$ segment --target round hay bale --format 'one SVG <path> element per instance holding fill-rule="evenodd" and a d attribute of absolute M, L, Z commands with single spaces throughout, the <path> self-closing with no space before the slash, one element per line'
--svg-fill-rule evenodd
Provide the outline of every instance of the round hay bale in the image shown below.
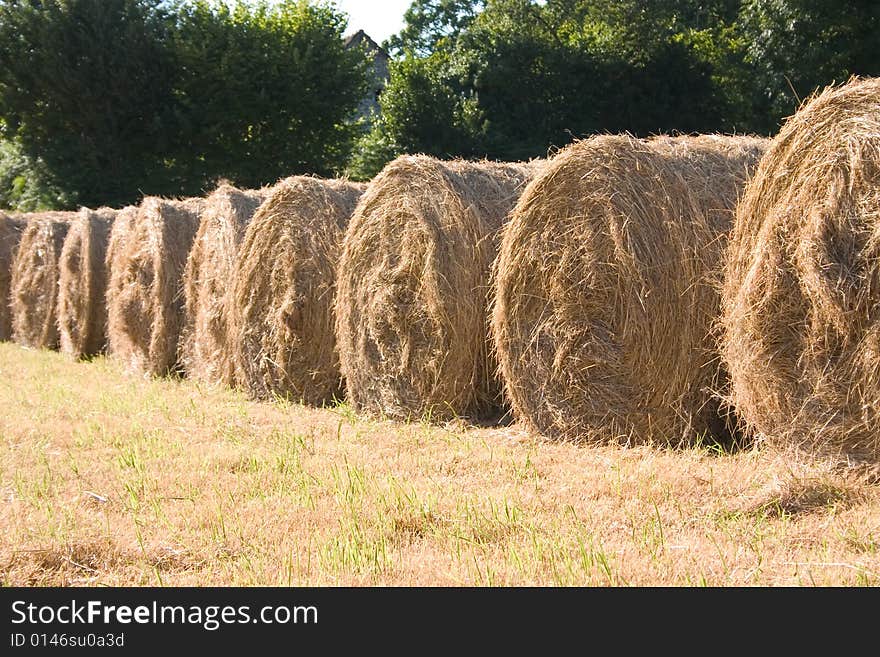
<path fill-rule="evenodd" d="M 348 400 L 360 412 L 401 419 L 465 417 L 483 419 L 499 412 L 500 388 L 488 345 L 488 300 L 490 269 L 496 253 L 499 229 L 539 164 L 535 163 L 503 163 L 438 160 L 425 155 L 397 157 L 373 180 L 357 208 L 345 236 L 339 269 L 336 311 L 336 335 Z"/>
<path fill-rule="evenodd" d="M 138 207 L 136 214 L 125 221 L 116 221 L 108 249 L 110 269 L 110 283 L 107 290 L 108 322 L 108 351 L 131 372 L 157 376 L 178 372 L 178 342 L 183 319 L 182 277 L 187 258 L 197 230 L 204 200 L 200 198 L 177 200 L 146 196 Z"/>
<path fill-rule="evenodd" d="M 180 359 L 187 376 L 206 382 L 234 385 L 234 364 L 229 335 L 229 307 L 232 295 L 232 280 L 237 253 L 246 227 L 261 204 L 269 195 L 269 190 L 240 190 L 229 184 L 223 183 L 207 197 L 201 218 L 198 232 L 188 258 L 184 276 L 185 318 L 186 323 L 182 332 Z"/>
<path fill-rule="evenodd" d="M 23 218 L 10 216 L 0 212 L 0 341 L 9 341 L 12 336 L 11 289 L 12 269 L 14 260 L 26 222 Z"/>
<path fill-rule="evenodd" d="M 262 399 L 278 396 L 317 405 L 340 395 L 340 378 L 334 338 L 332 313 L 339 246 L 353 210 L 366 185 L 342 180 L 326 180 L 308 176 L 293 176 L 278 183 L 270 197 L 260 206 L 246 230 L 235 267 L 232 312 L 234 353 L 238 382 L 251 396 Z"/>
<path fill-rule="evenodd" d="M 57 306 L 60 254 L 71 222 L 76 216 L 77 212 L 42 212 L 29 214 L 12 267 L 11 294 L 12 330 L 14 341 L 24 346 L 48 349 L 58 349 L 59 335 L 57 325 Z"/>
<path fill-rule="evenodd" d="M 767 144 L 763 138 L 718 136 L 635 138 L 625 135 L 603 135 L 576 143 L 561 151 L 523 193 L 505 230 L 494 276 L 495 300 L 492 317 L 492 332 L 507 395 L 517 418 L 531 430 L 553 439 L 628 444 L 686 444 L 713 436 L 721 442 L 726 436 L 714 391 L 719 382 L 718 356 L 712 330 L 719 313 L 718 283 L 722 255 L 737 197 Z"/>
<path fill-rule="evenodd" d="M 722 354 L 731 376 L 730 401 L 758 441 L 780 449 L 851 459 L 880 460 L 880 79 L 854 79 L 842 86 L 830 87 L 803 104 L 777 134 L 740 202 L 730 242 L 723 287 Z"/>
<path fill-rule="evenodd" d="M 89 358 L 103 352 L 106 346 L 107 318 L 106 294 L 108 279 L 106 256 L 111 229 L 119 210 L 103 207 L 98 209 L 82 208 L 72 222 L 61 251 L 58 302 L 58 323 L 61 351 L 77 359 Z M 136 208 L 130 207 L 121 212 L 136 212 Z"/>
<path fill-rule="evenodd" d="M 112 269 L 112 263 L 120 257 L 123 248 L 126 243 L 130 230 L 137 220 L 139 212 L 139 206 L 128 206 L 117 214 L 112 225 L 105 254 L 105 265 L 107 269 L 107 288 L 108 308 L 109 304 L 110 289 L 113 284 Z"/>

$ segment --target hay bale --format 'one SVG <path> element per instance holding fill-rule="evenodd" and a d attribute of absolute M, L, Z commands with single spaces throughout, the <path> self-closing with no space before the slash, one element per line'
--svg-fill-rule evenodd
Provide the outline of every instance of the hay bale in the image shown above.
<path fill-rule="evenodd" d="M 129 232 L 137 220 L 140 208 L 136 205 L 128 206 L 118 213 L 114 220 L 109 237 L 105 257 L 105 265 L 107 269 L 108 280 L 107 281 L 108 291 L 113 282 L 112 275 L 112 263 L 120 257 L 123 248 L 127 241 Z"/>
<path fill-rule="evenodd" d="M 12 335 L 11 294 L 11 283 L 13 262 L 17 251 L 26 222 L 23 218 L 10 216 L 0 212 L 0 341 L 9 341 Z"/>
<path fill-rule="evenodd" d="M 245 232 L 235 267 L 232 309 L 232 328 L 236 374 L 240 385 L 255 398 L 283 397 L 319 405 L 340 394 L 340 378 L 334 338 L 332 312 L 339 247 L 346 226 L 365 185 L 341 180 L 327 180 L 306 176 L 293 176 L 278 183 L 270 197 L 261 205 Z"/>
<path fill-rule="evenodd" d="M 555 439 L 596 442 L 681 444 L 724 433 L 713 392 L 721 377 L 712 329 L 719 312 L 718 280 L 722 254 L 737 197 L 767 144 L 765 139 L 746 137 L 658 137 L 648 140 L 606 135 L 578 142 L 561 151 L 524 192 L 504 233 L 494 278 L 496 299 L 492 319 L 492 332 L 507 395 L 518 418 L 531 430 Z"/>
<path fill-rule="evenodd" d="M 35 348 L 58 349 L 59 340 L 57 325 L 57 304 L 60 254 L 71 222 L 77 212 L 41 212 L 29 214 L 12 267 L 11 294 L 12 329 L 14 341 L 22 345 Z"/>
<path fill-rule="evenodd" d="M 196 237 L 188 258 L 184 274 L 185 324 L 182 332 L 180 358 L 186 375 L 210 383 L 234 384 L 234 365 L 229 336 L 229 308 L 232 296 L 232 280 L 238 249 L 247 226 L 257 209 L 269 195 L 270 190 L 240 190 L 224 182 L 207 197 Z"/>
<path fill-rule="evenodd" d="M 204 200 L 199 198 L 179 200 L 165 199 L 153 196 L 144 198 L 135 214 L 127 221 L 115 222 L 108 249 L 110 269 L 110 282 L 107 292 L 108 320 L 108 352 L 130 372 L 156 376 L 179 372 L 177 355 L 180 330 L 183 323 L 182 277 L 187 258 L 197 230 Z"/>
<path fill-rule="evenodd" d="M 805 103 L 777 134 L 738 206 L 735 227 L 732 233 L 723 285 L 722 354 L 731 376 L 730 400 L 753 434 L 773 447 L 840 458 L 880 460 L 880 79 L 854 79 L 841 86 L 828 88 Z"/>
<path fill-rule="evenodd" d="M 77 359 L 88 358 L 103 352 L 106 346 L 107 318 L 106 293 L 108 281 L 107 250 L 111 229 L 120 210 L 103 207 L 98 209 L 82 208 L 72 222 L 61 251 L 58 302 L 58 325 L 61 351 Z M 131 207 L 121 211 L 135 213 L 137 208 Z"/>
<path fill-rule="evenodd" d="M 422 155 L 401 157 L 388 164 L 372 182 L 358 206 L 344 240 L 338 278 L 336 334 L 348 399 L 358 411 L 401 419 L 462 417 L 481 418 L 498 413 L 500 389 L 488 348 L 488 295 L 490 268 L 496 252 L 498 231 L 538 164 L 443 161 Z"/>

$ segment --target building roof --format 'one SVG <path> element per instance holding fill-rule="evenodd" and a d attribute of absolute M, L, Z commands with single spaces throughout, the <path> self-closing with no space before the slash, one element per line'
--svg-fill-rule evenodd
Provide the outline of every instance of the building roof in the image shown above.
<path fill-rule="evenodd" d="M 365 43 L 368 50 L 386 58 L 390 57 L 386 50 L 373 40 L 363 29 L 359 29 L 358 31 L 346 37 L 344 42 L 346 49 L 357 45 L 361 43 Z"/>

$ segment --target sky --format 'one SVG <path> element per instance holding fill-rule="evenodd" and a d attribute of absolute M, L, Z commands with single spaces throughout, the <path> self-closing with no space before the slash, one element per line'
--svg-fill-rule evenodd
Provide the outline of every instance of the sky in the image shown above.
<path fill-rule="evenodd" d="M 349 35 L 362 28 L 375 42 L 380 44 L 391 35 L 399 32 L 403 25 L 403 15 L 413 0 L 334 0 L 337 7 L 349 16 L 349 22 L 345 34 Z"/>

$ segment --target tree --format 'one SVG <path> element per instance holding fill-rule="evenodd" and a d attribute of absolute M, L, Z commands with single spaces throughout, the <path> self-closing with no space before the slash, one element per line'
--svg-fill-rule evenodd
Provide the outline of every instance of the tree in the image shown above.
<path fill-rule="evenodd" d="M 880 74 L 880 4 L 872 0 L 746 0 L 743 6 L 739 26 L 747 47 L 747 60 L 755 66 L 756 75 L 752 82 L 758 87 L 768 106 L 767 127 L 775 129 L 782 118 L 791 114 L 801 101 L 819 88 L 834 82 L 844 82 L 853 74 L 871 76 Z"/>
<path fill-rule="evenodd" d="M 393 137 L 381 124 L 381 115 L 377 122 L 372 125 L 371 129 L 360 136 L 356 142 L 352 156 L 344 172 L 347 177 L 355 181 L 369 181 L 379 173 L 386 164 L 402 152 L 402 148 L 394 142 Z"/>
<path fill-rule="evenodd" d="M 373 166 L 386 154 L 420 150 L 439 154 L 514 159 L 547 155 L 548 150 L 597 132 L 628 132 L 643 136 L 664 132 L 776 132 L 781 118 L 818 87 L 857 74 L 880 75 L 880 5 L 866 0 L 848 0 L 842 4 L 828 0 L 538 0 L 487 0 L 483 3 L 416 2 L 398 41 L 401 58 L 385 96 L 378 132 L 365 141 Z"/>
<path fill-rule="evenodd" d="M 48 182 L 60 189 L 64 205 L 123 205 L 139 201 L 143 194 L 199 195 L 223 176 L 242 186 L 256 187 L 295 173 L 333 174 L 343 169 L 358 131 L 352 115 L 366 88 L 367 55 L 363 50 L 346 48 L 342 38 L 344 16 L 327 3 L 287 0 L 271 4 L 199 0 L 194 2 L 151 0 L 11 0 L 0 4 L 0 136 L 13 141 L 31 161 L 40 161 Z"/>
<path fill-rule="evenodd" d="M 0 139 L 0 208 L 23 212 L 50 210 L 56 207 L 70 205 L 70 201 L 59 188 L 52 183 L 44 162 L 38 158 L 34 158 L 26 154 L 17 142 Z"/>
<path fill-rule="evenodd" d="M 583 102 L 585 95 L 591 93 L 600 73 L 601 63 L 587 51 L 560 38 L 551 3 L 542 7 L 525 0 L 494 0 L 460 39 L 454 55 L 464 73 L 464 87 L 470 90 L 477 104 L 482 121 L 484 150 L 479 155 L 508 160 L 517 160 L 546 155 L 549 147 L 567 143 L 575 136 L 600 129 L 598 105 Z"/>
<path fill-rule="evenodd" d="M 173 191 L 162 160 L 174 139 L 173 65 L 163 45 L 168 27 L 160 0 L 13 0 L 0 4 L 0 113 L 5 119 L 4 131 L 7 138 L 15 138 L 26 156 L 43 161 L 51 181 L 67 194 L 66 205 L 124 204 L 136 200 L 141 189 L 158 193 Z"/>
<path fill-rule="evenodd" d="M 174 52 L 180 75 L 177 83 L 183 122 L 184 152 L 198 155 L 187 160 L 187 188 L 194 191 L 203 181 L 223 177 L 245 187 L 256 187 L 295 173 L 331 175 L 345 167 L 357 132 L 353 115 L 366 90 L 368 57 L 362 49 L 346 49 L 342 37 L 346 19 L 331 6 L 299 0 L 286 0 L 273 4 L 199 0 L 181 5 L 174 34 Z"/>
<path fill-rule="evenodd" d="M 724 124 L 725 98 L 717 89 L 712 64 L 681 33 L 712 22 L 708 6 L 727 16 L 737 15 L 726 0 L 709 3 L 654 0 L 647 4 L 633 0 L 548 0 L 541 4 L 528 0 L 489 0 L 482 11 L 470 20 L 451 42 L 441 40 L 429 56 L 419 56 L 419 48 L 411 47 L 393 69 L 392 79 L 382 98 L 381 139 L 375 135 L 368 144 L 394 144 L 398 152 L 427 152 L 444 156 L 484 157 L 512 160 L 546 156 L 549 149 L 569 143 L 574 138 L 604 131 L 627 131 L 642 135 L 671 131 L 713 131 Z M 418 35 L 434 34 L 420 23 Z M 675 11 L 685 4 L 693 10 L 688 13 Z"/>
<path fill-rule="evenodd" d="M 458 36 L 467 29 L 480 12 L 485 4 L 482 0 L 415 0 L 404 14 L 404 27 L 401 32 L 389 38 L 384 45 L 393 54 L 420 57 L 426 57 L 439 50 L 449 50 L 453 47 Z"/>

